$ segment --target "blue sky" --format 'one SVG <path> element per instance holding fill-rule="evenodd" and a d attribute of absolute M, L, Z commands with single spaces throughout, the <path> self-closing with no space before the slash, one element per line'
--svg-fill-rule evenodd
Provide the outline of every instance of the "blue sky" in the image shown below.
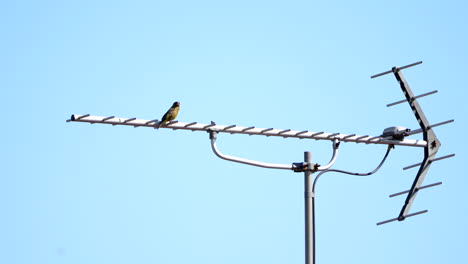
<path fill-rule="evenodd" d="M 175 100 L 182 102 L 178 121 L 218 124 L 377 135 L 386 127 L 400 125 L 414 129 L 418 127 L 409 107 L 404 104 L 388 108 L 384 105 L 404 98 L 393 75 L 370 80 L 371 75 L 421 60 L 423 64 L 403 71 L 415 94 L 436 90 L 440 93 L 419 100 L 429 120 L 434 123 L 454 118 L 455 123 L 437 128 L 436 133 L 442 143 L 439 156 L 456 153 L 456 157 L 433 164 L 424 183 L 443 181 L 443 185 L 422 191 L 413 205 L 412 212 L 427 209 L 430 213 L 378 227 L 374 223 L 398 216 L 405 197 L 388 198 L 389 194 L 409 189 L 417 169 L 402 171 L 403 167 L 422 161 L 422 150 L 409 147 L 396 147 L 379 173 L 369 177 L 356 177 L 330 173 L 323 176 L 317 187 L 317 263 L 460 263 L 465 259 L 468 213 L 464 165 L 466 144 L 462 135 L 467 129 L 465 80 L 468 57 L 467 5 L 465 1 L 439 1 L 52 1 L 3 1 L 0 10 L 0 69 L 2 92 L 2 172 L 0 188 L 0 263 L 22 263 L 304 263 L 303 174 L 252 167 L 221 160 L 212 154 L 207 133 L 64 122 L 73 114 L 159 119 Z M 287 164 L 302 161 L 304 151 L 311 151 L 315 162 L 326 163 L 331 155 L 330 142 L 223 134 L 218 137 L 218 148 L 228 154 L 261 161 Z M 370 171 L 378 164 L 386 149 L 382 146 L 343 143 L 334 168 L 361 172 Z"/>

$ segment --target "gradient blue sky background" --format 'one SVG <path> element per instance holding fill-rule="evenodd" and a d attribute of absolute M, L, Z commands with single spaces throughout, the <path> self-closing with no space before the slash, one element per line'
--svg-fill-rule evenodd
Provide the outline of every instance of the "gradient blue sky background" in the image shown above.
<path fill-rule="evenodd" d="M 2 90 L 2 172 L 0 188 L 0 262 L 12 264 L 95 263 L 304 263 L 303 174 L 252 167 L 221 160 L 212 154 L 207 133 L 68 123 L 64 121 L 74 114 L 110 115 L 148 119 L 160 118 L 175 100 L 182 102 L 178 121 L 208 123 L 212 120 L 220 124 L 377 135 L 386 127 L 400 125 L 415 129 L 417 124 L 407 104 L 386 108 L 387 104 L 404 98 L 393 75 L 370 80 L 371 75 L 420 60 L 425 63 L 403 71 L 416 95 L 437 89 L 440 93 L 419 100 L 429 120 L 434 123 L 454 118 L 455 123 L 437 128 L 436 132 L 442 143 L 439 156 L 456 153 L 457 157 L 435 163 L 425 180 L 426 184 L 443 180 L 444 185 L 421 191 L 411 211 L 430 210 L 427 214 L 377 227 L 374 223 L 398 216 L 405 197 L 388 198 L 389 194 L 409 189 L 417 169 L 403 171 L 402 167 L 422 161 L 422 149 L 397 146 L 380 172 L 371 177 L 357 177 L 328 173 L 317 185 L 317 263 L 466 263 L 467 211 L 466 143 L 464 136 L 467 130 L 466 83 L 468 52 L 468 7 L 464 1 L 87 1 L 3 1 L 0 6 L 0 79 Z M 303 161 L 303 151 L 311 151 L 315 162 L 326 163 L 331 155 L 330 142 L 221 134 L 217 144 L 224 153 L 251 159 L 286 164 Z M 345 143 L 334 168 L 363 172 L 372 170 L 382 157 L 387 147 Z"/>

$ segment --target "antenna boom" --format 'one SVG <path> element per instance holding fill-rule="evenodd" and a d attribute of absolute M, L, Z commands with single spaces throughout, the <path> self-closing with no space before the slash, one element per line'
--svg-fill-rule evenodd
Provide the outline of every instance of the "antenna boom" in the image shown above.
<path fill-rule="evenodd" d="M 332 141 L 336 139 L 342 142 L 350 142 L 370 144 L 396 145 L 418 147 L 426 147 L 428 143 L 424 140 L 405 139 L 403 140 L 394 140 L 379 136 L 375 136 L 337 133 L 333 133 L 306 131 L 286 129 L 264 128 L 258 128 L 254 126 L 246 127 L 231 125 L 228 126 L 212 124 L 203 124 L 195 122 L 185 123 L 172 120 L 169 124 L 163 125 L 159 128 L 167 128 L 175 130 L 206 131 L 213 131 L 221 133 L 257 135 L 272 137 L 294 138 L 303 139 L 328 140 Z M 138 127 L 150 127 L 155 128 L 158 120 L 148 120 L 133 118 L 121 118 L 112 116 L 112 118 L 103 116 L 92 116 L 88 114 L 86 115 L 72 115 L 68 122 L 82 122 L 96 124 L 124 125 Z"/>

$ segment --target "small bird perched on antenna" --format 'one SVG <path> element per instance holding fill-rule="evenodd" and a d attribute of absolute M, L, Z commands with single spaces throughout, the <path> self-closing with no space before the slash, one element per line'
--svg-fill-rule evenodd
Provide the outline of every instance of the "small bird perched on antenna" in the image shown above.
<path fill-rule="evenodd" d="M 166 112 L 159 123 L 158 122 L 157 128 L 158 128 L 168 122 L 173 120 L 177 117 L 180 107 L 180 102 L 174 102 L 170 109 Z"/>

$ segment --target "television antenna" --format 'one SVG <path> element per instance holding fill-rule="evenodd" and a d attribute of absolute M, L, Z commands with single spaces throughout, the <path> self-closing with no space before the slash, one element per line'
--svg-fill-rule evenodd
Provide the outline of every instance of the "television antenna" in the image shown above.
<path fill-rule="evenodd" d="M 245 127 L 234 125 L 219 125 L 212 121 L 209 125 L 195 122 L 186 123 L 173 120 L 160 127 L 177 130 L 203 131 L 208 132 L 213 152 L 221 159 L 265 168 L 289 170 L 296 172 L 304 172 L 305 225 L 305 264 L 315 264 L 315 186 L 320 176 L 327 172 L 336 172 L 359 176 L 366 176 L 371 175 L 380 169 L 392 148 L 397 145 L 423 148 L 424 152 L 423 162 L 405 167 L 404 170 L 420 166 L 410 189 L 390 195 L 392 197 L 407 194 L 407 197 L 397 217 L 377 223 L 377 226 L 395 221 L 402 221 L 409 217 L 429 212 L 426 210 L 410 213 L 410 209 L 419 191 L 424 189 L 443 184 L 439 182 L 423 186 L 422 184 L 431 164 L 436 161 L 456 156 L 452 154 L 435 158 L 435 156 L 441 145 L 433 130 L 435 127 L 453 122 L 454 119 L 434 124 L 430 124 L 424 114 L 417 100 L 422 97 L 437 93 L 437 90 L 415 96 L 406 81 L 401 70 L 421 64 L 422 60 L 402 67 L 395 67 L 387 71 L 370 77 L 374 78 L 393 73 L 406 99 L 386 105 L 388 107 L 403 103 L 408 102 L 421 128 L 415 130 L 411 130 L 403 127 L 395 126 L 384 129 L 382 135 L 374 136 L 338 133 L 316 132 L 305 130 L 299 130 L 268 128 L 258 128 L 254 126 Z M 216 144 L 217 136 L 221 133 L 256 135 L 275 137 L 324 140 L 328 140 L 332 142 L 333 153 L 329 163 L 325 165 L 321 165 L 312 162 L 311 152 L 304 152 L 304 161 L 287 164 L 278 164 L 256 161 L 224 154 L 220 152 Z M 366 173 L 356 173 L 343 170 L 331 169 L 337 158 L 340 142 L 350 142 L 370 144 L 380 144 L 388 146 L 387 151 L 382 161 L 373 171 Z M 148 120 L 134 118 L 123 118 L 112 116 L 93 116 L 89 114 L 72 116 L 67 122 L 82 122 L 94 124 L 104 124 L 143 127 L 159 128 L 159 123 L 158 119 Z M 423 133 L 423 139 L 406 139 L 407 136 Z M 321 172 L 313 179 L 312 175 L 316 172 Z"/>

